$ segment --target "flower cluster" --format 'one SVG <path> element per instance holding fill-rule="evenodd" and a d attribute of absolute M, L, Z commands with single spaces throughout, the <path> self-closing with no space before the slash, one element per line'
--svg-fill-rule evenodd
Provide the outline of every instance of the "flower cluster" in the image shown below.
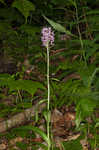
<path fill-rule="evenodd" d="M 49 45 L 53 45 L 54 41 L 54 33 L 51 29 L 51 27 L 46 28 L 48 27 L 44 27 L 41 32 L 42 34 L 41 40 L 43 44 L 44 47 L 45 45 L 45 47 Z"/>

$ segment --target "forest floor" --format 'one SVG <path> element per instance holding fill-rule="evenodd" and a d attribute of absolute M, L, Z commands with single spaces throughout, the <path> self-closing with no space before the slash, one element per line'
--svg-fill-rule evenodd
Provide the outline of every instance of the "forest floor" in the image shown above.
<path fill-rule="evenodd" d="M 39 116 L 39 120 L 37 124 L 35 121 L 35 113 L 33 112 L 29 120 L 26 120 L 26 118 L 19 118 L 19 114 L 20 114 L 24 113 L 26 109 L 22 108 L 21 109 L 22 105 L 18 106 L 13 103 L 13 98 L 11 101 L 11 95 L 10 97 L 2 100 L 0 104 L 0 112 L 1 110 L 0 117 L 1 130 L 0 139 L 0 150 L 32 150 L 36 149 L 40 150 L 42 148 L 38 148 L 36 144 L 39 143 L 44 143 L 43 139 L 40 136 L 29 130 L 25 130 L 27 129 L 23 126 L 27 126 L 33 125 L 31 126 L 36 126 L 45 131 L 45 123 L 44 119 L 40 113 Z M 55 108 L 57 109 L 52 110 L 51 119 L 51 124 L 52 130 L 53 140 L 55 143 L 56 147 L 57 147 L 61 150 L 63 149 L 61 143 L 62 142 L 75 140 L 79 138 L 81 134 L 81 132 L 76 131 L 75 128 L 75 107 L 74 105 L 68 106 L 64 105 L 59 109 Z M 13 124 L 14 119 L 11 120 L 11 118 L 14 118 L 15 114 L 17 119 L 21 120 L 20 124 L 15 124 L 15 126 L 10 129 L 8 128 L 5 129 L 5 132 L 2 132 L 4 127 L 5 126 L 1 123 L 4 122 L 6 119 L 6 122 L 9 118 L 11 122 L 10 124 Z M 83 149 L 84 150 L 91 150 L 90 147 L 90 146 L 87 140 L 88 137 L 92 138 L 94 136 L 90 133 L 89 132 L 86 139 L 80 140 L 80 144 L 82 145 Z M 90 118 L 88 118 L 89 120 L 89 122 L 91 122 Z M 24 127 L 23 128 L 23 131 L 22 128 L 20 127 Z M 16 108 L 16 112 L 15 110 Z"/>

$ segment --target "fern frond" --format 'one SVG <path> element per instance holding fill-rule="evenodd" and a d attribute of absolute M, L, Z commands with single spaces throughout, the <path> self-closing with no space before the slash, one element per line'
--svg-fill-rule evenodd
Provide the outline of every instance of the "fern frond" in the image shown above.
<path fill-rule="evenodd" d="M 21 90 L 25 91 L 29 93 L 33 96 L 34 94 L 37 90 L 39 88 L 44 90 L 46 88 L 41 83 L 30 80 L 15 80 L 14 77 L 13 79 L 11 75 L 7 74 L 0 74 L 0 87 L 4 87 L 4 86 L 8 87 L 10 91 L 12 91 L 17 90 L 15 91 Z"/>

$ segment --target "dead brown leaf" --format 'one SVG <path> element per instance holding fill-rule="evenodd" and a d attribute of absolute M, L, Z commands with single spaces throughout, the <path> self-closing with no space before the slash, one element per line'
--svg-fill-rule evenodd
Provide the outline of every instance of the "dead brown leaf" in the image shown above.
<path fill-rule="evenodd" d="M 11 139 L 9 143 L 12 145 L 15 145 L 17 141 L 18 142 L 22 142 L 23 140 L 23 138 L 21 137 L 17 137 L 13 139 Z"/>
<path fill-rule="evenodd" d="M 0 143 L 0 150 L 6 150 L 7 146 L 6 145 L 2 143 L 1 145 Z"/>

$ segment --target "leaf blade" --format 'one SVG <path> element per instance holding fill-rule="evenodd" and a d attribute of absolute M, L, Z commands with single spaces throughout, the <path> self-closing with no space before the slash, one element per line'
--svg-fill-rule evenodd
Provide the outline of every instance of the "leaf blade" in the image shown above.
<path fill-rule="evenodd" d="M 22 13 L 26 20 L 26 22 L 29 15 L 30 11 L 34 11 L 35 9 L 35 7 L 33 3 L 27 0 L 16 0 L 12 3 L 12 7 L 15 7 L 16 8 Z"/>
<path fill-rule="evenodd" d="M 60 24 L 53 21 L 54 20 L 49 19 L 45 16 L 44 15 L 42 16 L 46 19 L 44 20 L 47 20 L 50 25 L 56 30 L 60 32 L 66 33 L 66 34 L 74 36 L 70 31 L 65 29 L 65 27 L 64 27 Z"/>

